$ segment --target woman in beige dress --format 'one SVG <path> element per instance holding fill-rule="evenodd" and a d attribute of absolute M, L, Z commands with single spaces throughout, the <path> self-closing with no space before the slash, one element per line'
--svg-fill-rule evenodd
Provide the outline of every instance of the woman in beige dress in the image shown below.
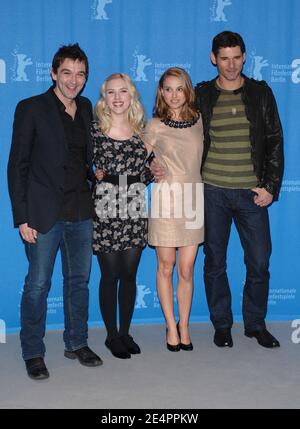
<path fill-rule="evenodd" d="M 190 338 L 188 324 L 193 292 L 193 278 L 194 264 L 199 244 L 203 242 L 204 238 L 203 205 L 203 187 L 200 172 L 201 161 L 203 148 L 203 135 L 202 120 L 194 106 L 194 91 L 189 75 L 181 68 L 174 67 L 169 69 L 161 76 L 157 90 L 154 112 L 154 118 L 147 125 L 143 139 L 148 147 L 153 150 L 156 159 L 155 164 L 164 167 L 164 179 L 156 183 L 151 195 L 151 216 L 149 220 L 148 243 L 156 248 L 156 253 L 158 262 L 157 279 L 157 291 L 166 321 L 167 348 L 171 351 L 192 350 L 193 346 Z M 177 325 L 174 314 L 172 277 L 176 262 L 176 249 L 178 249 L 177 271 L 178 275 L 177 297 L 179 316 Z"/>

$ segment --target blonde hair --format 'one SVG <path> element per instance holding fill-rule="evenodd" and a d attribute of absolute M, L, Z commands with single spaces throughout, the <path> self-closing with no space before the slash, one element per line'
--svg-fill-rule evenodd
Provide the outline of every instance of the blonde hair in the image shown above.
<path fill-rule="evenodd" d="M 109 131 L 112 125 L 112 119 L 110 111 L 105 100 L 105 96 L 106 86 L 109 81 L 120 78 L 123 79 L 127 86 L 129 92 L 132 98 L 130 106 L 127 115 L 127 119 L 133 130 L 134 134 L 140 134 L 144 127 L 145 123 L 145 114 L 144 109 L 139 99 L 139 94 L 135 86 L 130 78 L 127 74 L 121 73 L 114 73 L 106 78 L 101 87 L 100 94 L 100 98 L 96 104 L 95 109 L 95 113 L 98 120 L 98 125 L 101 130 L 105 133 Z"/>
<path fill-rule="evenodd" d="M 178 67 L 171 67 L 164 72 L 160 78 L 159 83 L 157 88 L 155 104 L 153 112 L 153 116 L 164 120 L 167 119 L 172 119 L 171 111 L 169 107 L 166 103 L 163 97 L 162 92 L 163 87 L 165 79 L 170 76 L 177 77 L 183 81 L 183 89 L 186 100 L 185 104 L 182 108 L 181 116 L 183 120 L 187 121 L 191 121 L 196 119 L 200 116 L 195 107 L 195 95 L 192 83 L 190 77 L 187 72 L 183 69 Z"/>

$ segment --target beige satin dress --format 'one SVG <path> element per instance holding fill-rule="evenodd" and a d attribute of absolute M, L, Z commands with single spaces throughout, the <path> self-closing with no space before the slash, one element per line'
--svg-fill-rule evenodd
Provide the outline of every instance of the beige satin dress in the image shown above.
<path fill-rule="evenodd" d="M 204 219 L 203 186 L 200 171 L 203 148 L 203 130 L 201 117 L 193 127 L 181 128 L 174 128 L 164 124 L 160 119 L 155 118 L 148 122 L 142 138 L 146 144 L 153 148 L 157 161 L 163 165 L 166 171 L 166 175 L 163 181 L 152 185 L 151 198 L 151 206 L 148 231 L 148 243 L 153 246 L 178 247 L 198 244 L 204 242 Z"/>

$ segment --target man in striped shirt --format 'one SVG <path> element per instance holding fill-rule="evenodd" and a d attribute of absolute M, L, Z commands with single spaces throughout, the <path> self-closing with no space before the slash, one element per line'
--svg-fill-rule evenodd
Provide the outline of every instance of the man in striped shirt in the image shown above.
<path fill-rule="evenodd" d="M 269 260 L 271 253 L 271 242 L 267 207 L 278 197 L 283 171 L 283 158 L 282 129 L 273 93 L 266 83 L 247 78 L 242 72 L 243 65 L 245 61 L 245 43 L 240 35 L 226 30 L 214 38 L 210 59 L 218 70 L 218 76 L 210 82 L 199 83 L 196 87 L 196 95 L 197 105 L 201 112 L 204 128 L 204 151 L 202 165 L 202 175 L 205 186 L 205 238 L 204 249 L 205 257 L 204 274 L 206 293 L 211 319 L 215 329 L 214 342 L 218 347 L 233 346 L 231 331 L 233 320 L 231 306 L 231 295 L 226 270 L 226 256 L 232 221 L 235 223 L 244 252 L 247 273 L 243 296 L 243 316 L 246 336 L 256 338 L 259 344 L 267 348 L 279 347 L 279 341 L 268 332 L 265 323 L 269 286 Z"/>

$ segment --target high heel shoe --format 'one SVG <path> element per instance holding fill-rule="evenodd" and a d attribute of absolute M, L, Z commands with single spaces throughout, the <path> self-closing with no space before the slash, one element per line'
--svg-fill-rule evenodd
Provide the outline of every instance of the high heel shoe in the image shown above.
<path fill-rule="evenodd" d="M 180 339 L 180 343 L 179 345 L 181 349 L 187 351 L 192 351 L 193 349 L 193 345 L 191 341 L 189 344 L 185 344 L 181 342 L 180 330 L 179 325 L 179 320 L 176 326 L 177 326 L 177 331 Z"/>
<path fill-rule="evenodd" d="M 179 352 L 181 347 L 180 348 L 180 343 L 175 345 L 172 345 L 167 342 L 166 343 L 167 349 L 172 352 Z M 166 337 L 167 339 L 168 329 L 168 328 L 166 328 Z"/>

